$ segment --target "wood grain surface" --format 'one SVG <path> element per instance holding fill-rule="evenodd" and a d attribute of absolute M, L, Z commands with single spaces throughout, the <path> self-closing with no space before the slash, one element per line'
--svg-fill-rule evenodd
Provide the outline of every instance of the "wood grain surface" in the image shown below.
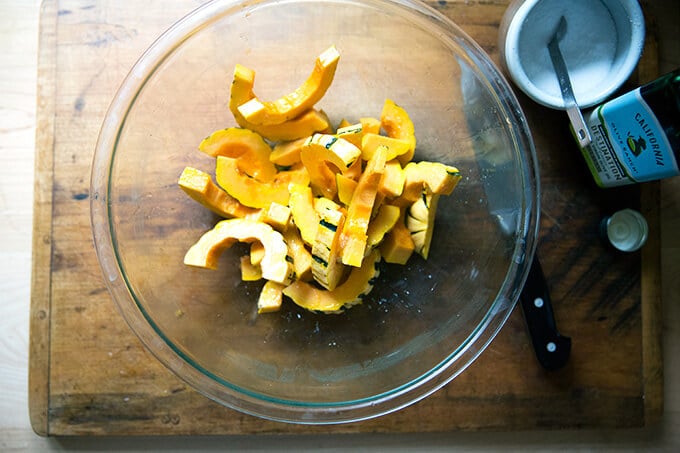
<path fill-rule="evenodd" d="M 615 297 L 583 303 L 580 314 L 565 314 L 566 310 L 559 310 L 557 315 L 564 331 L 574 337 L 598 339 L 601 334 L 609 341 L 597 352 L 606 360 L 599 365 L 615 363 L 608 376 L 598 376 L 598 370 L 590 365 L 571 369 L 555 380 L 549 379 L 547 386 L 536 388 L 515 378 L 510 389 L 503 387 L 493 375 L 503 371 L 512 371 L 518 362 L 497 360 L 498 355 L 520 352 L 520 363 L 529 379 L 542 380 L 541 371 L 534 366 L 527 340 L 521 340 L 523 332 L 521 319 L 517 312 L 487 353 L 466 372 L 467 379 L 459 380 L 436 394 L 441 400 L 422 402 L 404 412 L 403 418 L 397 413 L 378 422 L 352 426 L 338 431 L 359 432 L 439 431 L 457 428 L 486 429 L 640 426 L 658 417 L 663 395 L 659 383 L 661 377 L 658 356 L 660 352 L 659 317 L 659 307 L 637 302 L 653 300 L 658 291 L 658 273 L 640 277 L 651 268 L 641 263 L 658 259 L 652 238 L 644 256 L 629 260 L 614 269 L 634 278 L 633 283 Z M 107 334 L 118 338 L 89 338 L 87 328 L 82 332 L 70 332 L 71 340 L 57 339 L 57 350 L 75 338 L 86 346 L 80 353 L 69 356 L 70 364 L 57 366 L 45 372 L 41 357 L 48 360 L 54 331 L 42 327 L 46 318 L 55 324 L 62 322 L 53 315 L 70 316 L 84 305 L 67 304 L 50 293 L 50 304 L 42 311 L 34 295 L 32 313 L 33 332 L 38 328 L 49 343 L 31 344 L 31 352 L 38 360 L 38 367 L 32 360 L 30 393 L 34 426 L 40 431 L 52 434 L 151 433 L 230 433 L 271 432 L 290 433 L 315 431 L 289 430 L 287 425 L 269 424 L 225 410 L 188 391 L 164 370 L 155 366 L 133 336 L 125 332 L 126 326 L 113 319 L 115 313 L 89 314 L 108 303 L 102 294 L 87 294 L 101 284 L 93 283 L 91 289 L 67 278 L 53 270 L 41 274 L 39 265 L 34 270 L 34 288 L 51 280 L 51 286 L 61 286 L 65 294 L 87 300 L 81 326 L 100 316 L 111 316 Z M 83 82 L 64 81 L 68 76 L 60 76 L 62 91 L 43 82 L 39 87 L 40 105 L 38 144 L 40 161 L 36 166 L 36 218 L 45 213 L 50 202 L 54 205 L 54 217 L 51 224 L 58 234 L 35 239 L 34 247 L 54 246 L 60 270 L 92 266 L 91 250 L 84 250 L 85 239 L 74 239 L 87 216 L 81 212 L 81 189 L 87 190 L 87 184 L 76 175 L 86 170 L 88 157 L 83 149 L 92 144 L 92 131 L 97 129 L 96 120 L 88 121 L 71 118 L 80 93 L 87 89 L 95 93 L 92 110 L 100 119 L 110 94 L 101 92 L 115 89 L 115 80 L 107 80 L 103 88 L 85 87 Z M 601 197 L 597 195 L 565 212 L 551 213 L 543 220 L 540 250 L 555 293 L 556 304 L 562 307 L 567 296 L 576 295 L 588 300 L 593 292 L 601 296 L 607 295 L 623 281 L 613 278 L 598 282 L 575 274 L 572 266 L 567 268 L 559 256 L 547 258 L 568 248 L 560 233 L 584 206 L 589 213 L 599 214 L 621 204 L 626 204 L 637 196 L 637 192 L 623 191 L 615 196 Z M 102 31 L 101 21 L 107 22 L 121 12 L 110 6 L 99 10 L 97 20 L 79 18 L 85 23 L 92 22 L 80 29 L 74 25 L 60 28 L 59 37 L 66 38 L 69 46 L 77 46 L 78 40 L 100 39 L 98 33 L 109 36 L 118 32 Z M 670 190 L 663 190 L 661 198 L 662 227 L 661 232 L 664 246 L 677 250 L 677 217 L 669 219 L 667 212 L 677 204 Z M 474 14 L 459 11 L 457 17 L 484 18 L 485 22 L 468 24 L 457 21 L 493 54 L 494 39 L 485 40 L 474 35 L 489 26 L 488 12 L 476 14 L 486 8 L 499 12 L 504 8 L 485 2 Z M 567 195 L 574 195 L 559 177 L 550 180 L 551 168 L 564 162 L 541 162 L 543 175 L 554 188 L 543 193 L 549 203 Z M 639 355 L 639 364 L 645 371 L 632 371 L 613 360 L 606 362 L 607 347 L 627 347 L 628 354 Z M 40 61 L 41 77 L 58 68 L 44 63 L 60 59 L 69 69 L 65 73 L 72 75 L 77 52 L 62 51 L 59 59 L 42 51 Z M 72 11 L 81 5 L 77 2 L 61 2 L 58 10 L 52 2 L 46 2 L 43 18 L 58 11 Z M 102 376 L 119 380 L 118 384 L 106 382 L 100 385 L 79 381 L 78 375 L 87 376 Z M 52 163 L 55 170 L 50 172 L 42 161 L 46 143 L 55 150 Z M 612 257 L 592 258 L 599 253 L 597 246 L 585 253 L 589 260 L 608 265 Z M 63 178 L 69 189 L 66 194 L 63 187 L 55 187 L 51 193 L 38 193 Z M 653 200 L 658 196 L 658 185 L 649 185 L 642 197 Z M 677 287 L 672 284 L 664 285 L 664 300 L 671 300 Z M 677 267 L 677 260 L 665 254 L 663 262 L 664 269 Z M 42 43 L 57 39 L 54 25 L 52 39 L 47 32 L 40 35 Z M 642 208 L 646 215 L 655 217 L 653 205 L 643 204 Z M 597 313 L 597 321 L 571 329 L 572 323 L 581 324 Z M 181 7 L 168 13 L 168 23 L 183 12 Z M 122 75 L 127 65 L 131 65 L 136 54 L 118 67 Z M 577 229 L 590 232 L 591 224 L 584 220 Z M 533 116 L 529 114 L 530 122 L 542 121 L 543 117 L 539 111 Z M 43 114 L 51 108 L 60 113 L 46 119 Z M 559 399 L 546 404 L 552 391 L 560 394 Z M 455 1 L 444 6 L 445 12 L 453 14 Z M 70 155 L 58 156 L 59 148 L 72 151 Z M 584 329 L 595 325 L 597 333 L 584 333 Z M 634 313 L 625 315 L 615 310 L 617 306 Z M 110 367 L 109 372 L 96 369 L 103 363 Z M 664 344 L 666 351 L 677 350 L 677 346 Z M 70 237 L 59 244 L 54 244 L 55 238 Z M 640 399 L 643 394 L 653 401 L 647 404 Z M 44 131 L 55 130 L 51 137 L 46 139 Z M 43 222 L 37 222 L 36 232 L 45 227 Z M 467 401 L 471 389 L 475 395 L 474 401 Z M 197 3 L 186 2 L 187 11 Z M 555 439 L 566 439 L 559 434 L 549 436 Z M 587 185 L 587 175 L 578 181 Z M 567 283 L 561 283 L 557 277 L 566 277 Z M 642 353 L 646 349 L 652 349 L 650 356 Z M 3 254 L 7 249 L 8 241 L 3 243 Z M 64 369 L 80 367 L 80 372 Z M 430 424 L 433 416 L 441 421 Z M 139 51 L 146 46 L 146 42 L 139 44 Z M 587 267 L 586 263 L 579 262 L 577 267 Z M 88 353 L 94 354 L 94 358 L 83 357 Z M 616 315 L 617 319 L 599 319 Z M 107 49 L 107 56 L 117 52 Z M 149 15 L 157 13 L 151 6 Z M 91 132 L 77 134 L 78 129 Z M 675 326 L 664 326 L 673 332 Z M 61 8 L 62 4 L 69 6 L 70 10 Z M 3 289 L 12 288 L 3 282 Z M 639 282 L 650 282 L 651 287 Z M 40 259 L 40 250 L 34 253 Z M 666 183 L 661 189 L 672 186 Z"/>
<path fill-rule="evenodd" d="M 605 215 L 624 207 L 641 208 L 639 187 L 602 191 L 595 188 L 583 165 L 575 166 L 564 144 L 571 143 L 563 113 L 544 110 L 521 98 L 539 152 L 543 190 L 539 253 L 553 293 L 556 315 L 563 331 L 574 337 L 574 352 L 568 368 L 548 375 L 535 362 L 521 317 L 517 311 L 487 351 L 459 378 L 424 401 L 399 412 L 373 420 L 329 428 L 293 426 L 263 420 L 228 410 L 195 393 L 163 368 L 139 342 L 116 312 L 104 287 L 88 233 L 88 174 L 98 126 L 121 77 L 156 33 L 193 5 L 178 1 L 176 10 L 166 2 L 149 2 L 142 15 L 132 15 L 121 3 L 105 3 L 96 10 L 84 10 L 82 2 L 45 2 L 42 17 L 39 69 L 39 100 L 34 227 L 34 272 L 31 325 L 30 407 L 33 427 L 41 434 L 173 434 L 353 432 L 418 432 L 463 429 L 602 427 L 640 427 L 661 415 L 661 398 L 647 398 L 647 389 L 660 396 L 661 380 L 648 380 L 649 374 L 661 377 L 662 362 L 657 350 L 643 340 L 658 344 L 659 330 L 642 322 L 643 307 L 655 314 L 659 292 L 647 289 L 642 300 L 641 268 L 654 279 L 658 273 L 657 210 L 650 219 L 652 236 L 649 261 L 641 262 L 641 253 L 624 255 L 609 251 L 597 238 L 597 224 Z M 506 2 L 436 2 L 434 6 L 457 21 L 497 61 L 497 27 Z M 643 201 L 645 206 L 658 206 L 657 195 Z"/>

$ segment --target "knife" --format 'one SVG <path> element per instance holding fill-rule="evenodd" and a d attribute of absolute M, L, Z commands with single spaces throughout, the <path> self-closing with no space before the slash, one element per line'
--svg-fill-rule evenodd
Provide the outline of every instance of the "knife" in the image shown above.
<path fill-rule="evenodd" d="M 481 83 L 467 67 L 465 62 L 461 62 L 461 81 L 466 119 L 473 142 L 477 162 L 489 212 L 494 216 L 503 235 L 508 238 L 514 238 L 517 234 L 521 209 L 518 205 L 519 195 L 512 190 L 520 185 L 513 181 L 517 176 L 517 170 L 513 163 L 510 152 L 511 146 L 500 133 L 497 124 L 492 124 L 488 112 L 491 101 L 485 98 Z M 536 357 L 541 366 L 547 370 L 556 370 L 562 368 L 568 361 L 571 351 L 571 339 L 559 333 L 552 308 L 552 302 L 549 291 L 537 254 L 533 254 L 526 282 L 520 294 L 519 301 Z"/>
<path fill-rule="evenodd" d="M 556 370 L 561 368 L 567 363 L 571 350 L 571 339 L 560 334 L 557 329 L 548 287 L 538 257 L 534 256 L 526 282 L 520 296 L 520 302 L 524 316 L 530 335 L 536 356 L 540 364 L 547 370 Z"/>

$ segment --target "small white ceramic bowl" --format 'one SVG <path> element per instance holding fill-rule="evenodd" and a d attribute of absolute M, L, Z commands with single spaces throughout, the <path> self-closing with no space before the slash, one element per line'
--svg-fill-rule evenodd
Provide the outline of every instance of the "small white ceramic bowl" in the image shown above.
<path fill-rule="evenodd" d="M 501 60 L 509 76 L 522 91 L 535 101 L 550 108 L 566 109 L 547 47 L 561 16 L 565 17 L 568 25 L 566 33 L 559 44 L 566 63 L 577 103 L 583 109 L 602 102 L 622 85 L 630 75 L 638 62 L 644 45 L 645 25 L 643 13 L 637 0 L 517 0 L 508 7 L 501 24 L 499 37 L 500 41 Z"/>

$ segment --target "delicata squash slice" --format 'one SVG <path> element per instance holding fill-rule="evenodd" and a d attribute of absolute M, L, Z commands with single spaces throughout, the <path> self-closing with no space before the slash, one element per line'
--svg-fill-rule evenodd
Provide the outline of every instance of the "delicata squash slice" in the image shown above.
<path fill-rule="evenodd" d="M 376 150 L 361 176 L 353 193 L 348 209 L 346 220 L 343 226 L 340 241 L 342 252 L 342 262 L 347 265 L 360 267 L 363 260 L 368 238 L 367 234 L 369 222 L 373 211 L 377 193 L 385 168 L 385 158 L 387 151 L 383 146 Z"/>
<path fill-rule="evenodd" d="M 413 123 L 405 109 L 396 104 L 393 100 L 387 99 L 384 104 L 380 119 L 380 125 L 389 137 L 403 140 L 409 143 L 408 150 L 399 156 L 400 162 L 404 165 L 413 159 L 416 144 L 415 129 Z"/>
<path fill-rule="evenodd" d="M 258 314 L 278 311 L 286 297 L 304 309 L 320 313 L 339 313 L 362 302 L 379 276 L 378 263 L 406 264 L 414 252 L 427 259 L 433 240 L 437 204 L 441 196 L 450 194 L 461 178 L 457 169 L 439 162 L 413 161 L 416 142 L 413 123 L 404 109 L 389 99 L 385 100 L 379 120 L 367 115 L 354 124 L 344 119 L 334 131 L 327 116 L 316 105 L 328 88 L 334 76 L 339 56 L 334 46 L 317 57 L 313 73 L 296 91 L 273 102 L 261 102 L 253 92 L 255 72 L 236 64 L 228 106 L 239 126 L 216 131 L 200 143 L 199 150 L 215 158 L 215 184 L 210 175 L 188 166 L 180 178 L 179 185 L 190 197 L 224 218 L 198 240 L 186 253 L 184 263 L 191 266 L 215 269 L 221 252 L 236 242 L 250 243 L 248 255 L 240 257 L 241 278 L 245 281 L 263 281 L 257 304 Z"/>
<path fill-rule="evenodd" d="M 245 206 L 214 183 L 210 175 L 200 170 L 191 167 L 187 167 L 183 170 L 178 183 L 184 192 L 197 202 L 219 215 L 226 218 L 241 217 L 251 217 L 256 219 L 262 216 L 261 210 Z"/>
<path fill-rule="evenodd" d="M 216 131 L 202 141 L 199 146 L 199 150 L 213 157 L 222 156 L 233 158 L 238 158 L 238 166 L 241 171 L 258 180 L 265 182 L 271 181 L 277 173 L 277 168 L 270 159 L 272 149 L 259 134 L 250 130 L 241 128 L 229 128 Z"/>
<path fill-rule="evenodd" d="M 414 251 L 427 260 L 433 234 L 437 204 L 441 195 L 431 193 L 423 192 L 422 196 L 410 206 L 406 220 L 406 225 L 411 235 L 414 245 Z"/>
<path fill-rule="evenodd" d="M 328 203 L 324 203 L 318 209 L 320 218 L 315 241 L 312 248 L 312 273 L 314 278 L 320 285 L 329 290 L 334 290 L 343 276 L 344 266 L 339 260 L 340 246 L 339 240 L 343 225 L 345 220 L 345 216 L 338 205 L 329 200 Z M 318 200 L 328 200 L 323 197 Z"/>
<path fill-rule="evenodd" d="M 309 174 L 304 167 L 298 166 L 286 171 L 279 171 L 271 182 L 262 182 L 248 176 L 239 169 L 237 159 L 217 156 L 216 176 L 217 182 L 225 191 L 244 205 L 255 208 L 268 208 L 274 202 L 288 206 L 289 196 L 288 186 L 292 183 L 307 185 L 309 181 Z"/>
<path fill-rule="evenodd" d="M 363 297 L 371 292 L 375 280 L 379 275 L 378 265 L 380 261 L 380 252 L 375 250 L 364 259 L 360 268 L 353 268 L 345 281 L 334 289 L 329 291 L 317 288 L 306 282 L 298 280 L 289 285 L 283 290 L 283 294 L 290 298 L 294 303 L 307 310 L 331 314 L 337 314 L 352 306 L 362 303 Z"/>
<path fill-rule="evenodd" d="M 316 132 L 326 130 L 329 126 L 328 118 L 323 112 L 311 108 L 302 113 L 297 117 L 277 125 L 259 125 L 250 122 L 239 112 L 238 107 L 256 97 L 253 91 L 255 72 L 245 66 L 237 64 L 235 68 L 230 93 L 229 108 L 237 123 L 242 127 L 258 133 L 265 139 L 273 141 L 289 141 L 307 137 Z"/>
<path fill-rule="evenodd" d="M 218 222 L 214 228 L 203 235 L 187 252 L 184 259 L 186 265 L 216 270 L 220 254 L 236 242 L 248 242 L 259 241 L 263 244 L 265 253 L 260 264 L 263 278 L 275 282 L 285 284 L 289 283 L 293 274 L 292 266 L 287 258 L 288 248 L 281 234 L 265 223 L 244 219 L 229 219 Z"/>
<path fill-rule="evenodd" d="M 274 125 L 283 123 L 296 117 L 305 111 L 311 108 L 323 97 L 333 80 L 340 57 L 340 55 L 335 46 L 331 46 L 317 57 L 313 71 L 306 81 L 294 91 L 272 102 L 264 102 L 255 97 L 244 104 L 238 106 L 239 113 L 250 123 L 258 125 Z"/>
<path fill-rule="evenodd" d="M 361 155 L 361 150 L 349 142 L 333 135 L 323 134 L 315 134 L 302 145 L 300 157 L 302 162 L 309 172 L 310 182 L 318 191 L 329 199 L 333 199 L 337 193 L 336 172 L 328 164 L 332 165 L 341 173 L 347 171 Z"/>
<path fill-rule="evenodd" d="M 450 195 L 457 185 L 461 178 L 459 170 L 455 167 L 436 162 L 422 161 L 417 163 L 413 162 L 409 162 L 404 168 L 404 182 L 402 194 L 393 203 L 402 206 L 408 206 L 412 204 L 420 198 L 423 191 L 443 195 Z"/>

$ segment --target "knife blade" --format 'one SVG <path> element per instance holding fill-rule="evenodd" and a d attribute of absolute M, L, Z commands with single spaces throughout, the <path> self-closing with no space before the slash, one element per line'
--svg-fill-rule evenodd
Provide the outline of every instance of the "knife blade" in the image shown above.
<path fill-rule="evenodd" d="M 464 109 L 469 130 L 473 139 L 473 145 L 489 213 L 495 218 L 503 235 L 511 240 L 517 237 L 522 208 L 519 204 L 520 195 L 516 192 L 520 185 L 516 180 L 518 174 L 509 151 L 511 145 L 501 136 L 497 125 L 492 124 L 487 109 L 492 104 L 490 100 L 484 98 L 484 89 L 473 73 L 465 68 L 465 63 L 461 63 L 462 72 L 461 87 L 465 104 Z M 528 333 L 537 359 L 541 366 L 547 370 L 556 370 L 563 367 L 567 362 L 571 351 L 571 339 L 560 334 L 557 328 L 548 286 L 536 253 L 531 256 L 530 267 L 525 284 L 520 294 L 519 300 Z"/>

